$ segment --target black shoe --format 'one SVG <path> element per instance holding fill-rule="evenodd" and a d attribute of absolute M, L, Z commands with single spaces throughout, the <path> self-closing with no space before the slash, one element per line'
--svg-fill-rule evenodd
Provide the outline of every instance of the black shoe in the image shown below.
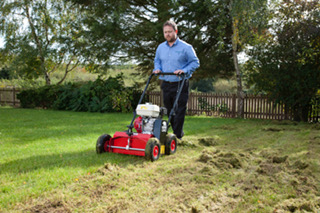
<path fill-rule="evenodd" d="M 177 136 L 178 139 L 181 140 L 182 140 L 183 135 L 184 137 L 184 133 L 183 131 L 181 137 Z"/>

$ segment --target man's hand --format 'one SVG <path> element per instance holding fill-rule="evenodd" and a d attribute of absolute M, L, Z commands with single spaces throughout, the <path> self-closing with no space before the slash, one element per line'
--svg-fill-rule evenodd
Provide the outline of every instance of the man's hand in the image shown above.
<path fill-rule="evenodd" d="M 153 71 L 154 74 L 158 74 L 162 71 L 158 70 Z"/>
<path fill-rule="evenodd" d="M 177 70 L 173 72 L 175 73 L 173 74 L 179 75 L 183 73 L 186 73 L 182 70 Z"/>

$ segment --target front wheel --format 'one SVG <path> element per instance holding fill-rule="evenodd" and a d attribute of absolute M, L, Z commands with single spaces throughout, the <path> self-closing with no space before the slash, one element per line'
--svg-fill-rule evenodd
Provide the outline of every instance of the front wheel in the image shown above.
<path fill-rule="evenodd" d="M 166 155 L 170 155 L 175 153 L 177 148 L 177 137 L 173 134 L 168 134 L 166 137 L 165 152 Z"/>
<path fill-rule="evenodd" d="M 160 143 L 158 139 L 156 138 L 150 138 L 147 143 L 146 145 L 145 152 L 145 156 L 147 160 L 151 160 L 152 162 L 158 160 L 160 156 Z"/>
<path fill-rule="evenodd" d="M 105 135 L 101 135 L 98 139 L 96 145 L 96 150 L 97 154 L 102 154 L 100 153 L 106 152 L 105 147 L 106 142 L 110 140 L 111 138 L 111 136 L 107 134 L 103 134 Z"/>

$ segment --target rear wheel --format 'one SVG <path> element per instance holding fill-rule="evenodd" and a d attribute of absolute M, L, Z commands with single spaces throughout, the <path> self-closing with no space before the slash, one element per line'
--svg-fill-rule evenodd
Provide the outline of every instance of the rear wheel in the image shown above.
<path fill-rule="evenodd" d="M 176 152 L 177 146 L 177 137 L 173 134 L 168 134 L 166 137 L 165 152 L 166 155 L 174 154 Z"/>
<path fill-rule="evenodd" d="M 146 146 L 145 151 L 145 155 L 146 159 L 151 160 L 152 162 L 159 159 L 160 155 L 160 143 L 158 139 L 156 138 L 150 138 L 147 143 Z"/>
<path fill-rule="evenodd" d="M 105 147 L 106 142 L 110 140 L 111 138 L 111 136 L 107 134 L 103 134 L 105 135 L 101 135 L 98 139 L 96 145 L 96 150 L 97 154 L 102 154 L 100 153 L 106 152 Z"/>

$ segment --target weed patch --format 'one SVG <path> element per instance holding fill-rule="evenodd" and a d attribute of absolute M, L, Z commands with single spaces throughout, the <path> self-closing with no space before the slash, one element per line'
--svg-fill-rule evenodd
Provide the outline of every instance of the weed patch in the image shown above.
<path fill-rule="evenodd" d="M 239 169 L 244 167 L 246 160 L 245 161 L 246 156 L 242 154 L 238 154 L 233 152 L 224 152 L 214 149 L 216 150 L 204 150 L 199 158 L 199 161 L 206 163 L 215 167 L 218 169 L 223 169 L 221 170 L 228 169 L 233 169 L 231 168 Z"/>
<path fill-rule="evenodd" d="M 112 172 L 117 172 L 118 169 L 119 171 L 119 167 L 117 165 L 113 165 L 109 163 L 107 163 L 104 165 L 105 166 L 97 170 L 97 172 L 103 175 L 105 175 Z"/>
<path fill-rule="evenodd" d="M 277 132 L 283 131 L 287 129 L 284 128 L 274 127 L 267 127 L 263 128 L 264 131 Z"/>
<path fill-rule="evenodd" d="M 197 145 L 197 139 L 192 138 L 190 139 L 191 138 L 187 139 L 178 140 L 178 146 L 185 147 L 190 147 L 190 148 L 198 146 Z"/>
<path fill-rule="evenodd" d="M 26 211 L 31 212 L 41 212 L 45 213 L 56 212 L 62 212 L 71 213 L 72 211 L 68 204 L 63 201 L 59 200 L 54 200 L 56 201 L 46 201 L 42 204 L 38 204 L 29 208 L 25 209 Z"/>
<path fill-rule="evenodd" d="M 319 198 L 311 201 L 309 200 L 298 198 L 296 199 L 293 198 L 285 200 L 276 206 L 276 212 L 280 212 L 284 211 L 295 212 L 301 211 L 302 212 L 315 212 L 320 209 L 320 200 Z"/>
<path fill-rule="evenodd" d="M 218 142 L 222 139 L 219 136 L 215 135 L 215 136 L 200 138 L 198 139 L 199 143 L 200 144 L 206 146 L 214 146 L 218 145 Z"/>

